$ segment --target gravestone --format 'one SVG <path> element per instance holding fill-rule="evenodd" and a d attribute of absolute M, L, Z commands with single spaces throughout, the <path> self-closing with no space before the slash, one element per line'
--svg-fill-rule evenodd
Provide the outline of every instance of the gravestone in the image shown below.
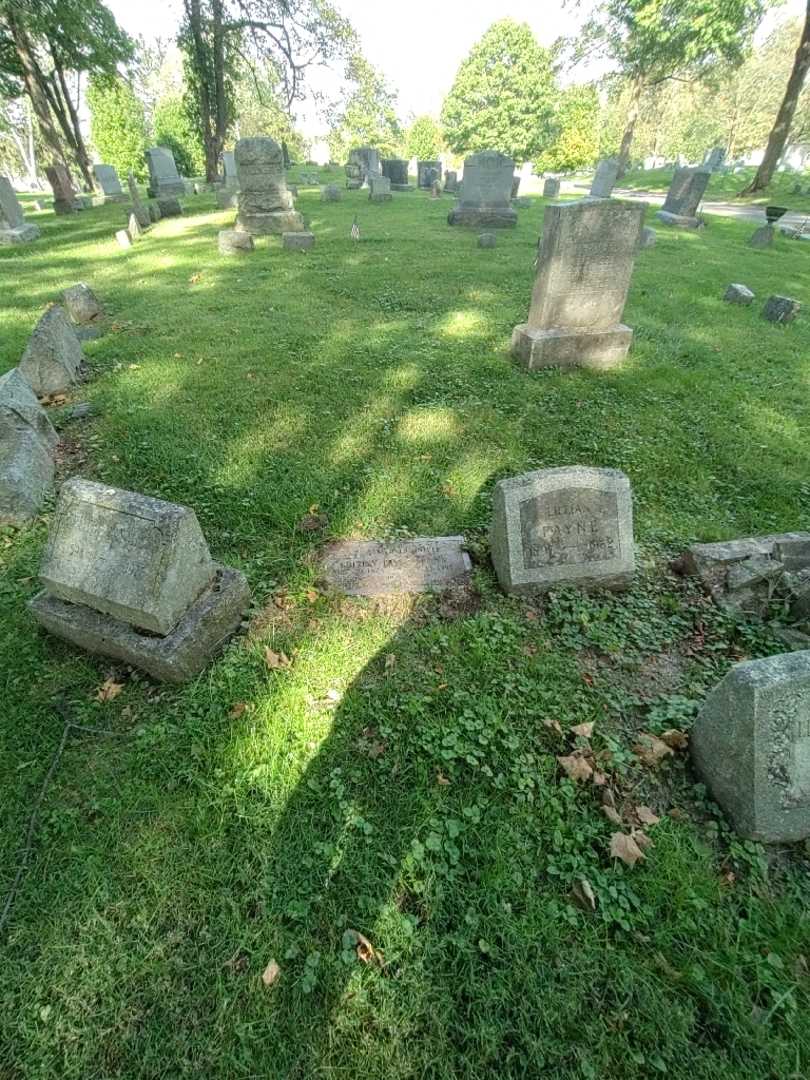
<path fill-rule="evenodd" d="M 738 283 L 731 283 L 727 288 L 723 298 L 727 302 L 734 304 L 746 306 L 753 302 L 755 295 L 749 288 L 742 284 Z"/>
<path fill-rule="evenodd" d="M 768 844 L 800 841 L 810 836 L 810 651 L 801 651 L 737 663 L 710 693 L 694 725 L 690 741 L 692 761 L 715 801 L 722 807 L 740 836 Z"/>
<path fill-rule="evenodd" d="M 718 146 L 711 149 L 706 155 L 704 163 L 704 167 L 713 172 L 717 171 L 722 167 L 725 157 L 725 148 Z"/>
<path fill-rule="evenodd" d="M 471 578 L 471 561 L 465 550 L 463 536 L 427 537 L 397 541 L 341 541 L 326 546 L 322 559 L 322 572 L 327 583 L 333 588 L 349 594 L 367 596 L 425 592 L 466 584 Z"/>
<path fill-rule="evenodd" d="M 763 249 L 773 247 L 775 236 L 775 230 L 773 226 L 768 223 L 756 229 L 749 240 L 749 246 L 758 249 Z"/>
<path fill-rule="evenodd" d="M 29 604 L 36 619 L 50 632 L 78 646 L 142 668 L 159 679 L 181 682 L 200 672 L 216 649 L 237 629 L 250 598 L 243 574 L 214 564 L 194 513 L 190 508 L 76 478 L 62 486 L 40 573 L 44 588 Z"/>
<path fill-rule="evenodd" d="M 407 191 L 411 190 L 408 173 L 409 163 L 406 159 L 383 159 L 381 163 L 382 175 L 389 179 L 392 191 Z"/>
<path fill-rule="evenodd" d="M 348 190 L 356 190 L 362 187 L 363 181 L 363 175 L 361 166 L 359 160 L 352 158 L 351 153 L 349 159 L 345 167 L 346 177 L 346 186 Z"/>
<path fill-rule="evenodd" d="M 632 340 L 632 329 L 620 323 L 640 239 L 646 205 L 638 202 L 587 198 L 575 202 L 550 204 L 546 210 L 528 322 L 513 329 L 512 352 L 530 370 L 549 366 L 606 368 L 618 364 L 626 355 Z"/>
<path fill-rule="evenodd" d="M 438 160 L 417 161 L 417 187 L 429 190 L 435 181 L 441 179 L 441 162 Z"/>
<path fill-rule="evenodd" d="M 161 220 L 162 216 L 161 209 L 157 202 L 153 201 L 150 201 L 147 206 L 147 210 L 149 222 L 153 224 Z"/>
<path fill-rule="evenodd" d="M 0 175 L 0 245 L 13 245 L 31 242 L 40 236 L 40 231 L 38 227 L 25 221 L 21 205 L 11 184 L 7 177 Z"/>
<path fill-rule="evenodd" d="M 631 490 L 628 478 L 617 470 L 576 466 L 535 471 L 500 481 L 495 485 L 490 535 L 493 564 L 501 586 L 508 594 L 535 595 L 560 587 L 624 589 L 631 584 L 635 567 Z"/>
<path fill-rule="evenodd" d="M 119 177 L 115 168 L 105 164 L 95 164 L 93 168 L 94 177 L 102 191 L 105 202 L 120 202 L 125 200 L 126 196 L 122 189 Z"/>
<path fill-rule="evenodd" d="M 315 237 L 311 232 L 305 231 L 300 231 L 296 232 L 286 232 L 282 234 L 282 245 L 285 250 L 308 251 L 314 247 Z"/>
<path fill-rule="evenodd" d="M 560 181 L 556 178 L 547 178 L 544 183 L 543 194 L 543 198 L 557 198 L 560 191 Z"/>
<path fill-rule="evenodd" d="M 22 525 L 36 516 L 52 486 L 54 470 L 53 451 L 58 441 L 58 437 L 28 382 L 17 367 L 0 377 L 0 524 Z"/>
<path fill-rule="evenodd" d="M 132 241 L 129 232 L 125 229 L 116 231 L 115 236 L 116 241 L 122 249 L 127 249 L 132 247 Z"/>
<path fill-rule="evenodd" d="M 458 194 L 458 181 L 457 172 L 453 170 L 447 170 L 445 173 L 444 192 L 450 194 Z"/>
<path fill-rule="evenodd" d="M 292 197 L 287 189 L 281 148 L 272 138 L 245 138 L 238 141 L 235 152 L 240 188 L 237 221 L 237 229 L 256 236 L 304 230 L 304 224 L 301 215 L 295 211 Z"/>
<path fill-rule="evenodd" d="M 496 247 L 497 241 L 497 235 L 494 233 L 485 232 L 478 235 L 477 247 L 484 249 L 491 249 Z"/>
<path fill-rule="evenodd" d="M 618 159 L 610 157 L 599 161 L 590 190 L 590 196 L 596 198 L 607 198 L 611 196 L 618 177 L 619 167 Z"/>
<path fill-rule="evenodd" d="M 127 179 L 131 202 L 132 202 L 132 212 L 135 216 L 140 227 L 144 229 L 148 228 L 152 220 L 150 214 L 149 208 L 145 205 L 141 199 L 136 180 L 133 173 L 130 171 Z"/>
<path fill-rule="evenodd" d="M 54 199 L 53 207 L 56 214 L 64 215 L 76 212 L 79 208 L 68 170 L 60 162 L 58 164 L 46 167 L 46 175 L 53 191 Z"/>
<path fill-rule="evenodd" d="M 141 238 L 143 234 L 143 231 L 140 226 L 137 218 L 134 212 L 130 212 L 127 228 L 130 237 L 133 241 Z"/>
<path fill-rule="evenodd" d="M 55 305 L 47 310 L 36 325 L 19 365 L 20 371 L 38 396 L 62 392 L 78 380 L 84 357 L 81 344 L 62 307 Z"/>
<path fill-rule="evenodd" d="M 228 255 L 245 253 L 253 251 L 255 246 L 252 236 L 248 233 L 240 232 L 236 230 L 221 230 L 218 234 L 218 249 L 220 254 Z"/>
<path fill-rule="evenodd" d="M 769 321 L 780 323 L 792 322 L 798 315 L 801 309 L 801 304 L 798 300 L 788 297 L 774 294 L 769 297 L 763 309 L 763 317 Z"/>
<path fill-rule="evenodd" d="M 183 210 L 181 203 L 176 197 L 165 196 L 157 198 L 156 203 L 160 217 L 171 217 L 182 216 Z"/>
<path fill-rule="evenodd" d="M 359 187 L 366 186 L 371 176 L 382 176 L 379 152 L 371 147 L 365 146 L 351 150 L 349 160 L 356 168 L 355 178 L 360 180 Z"/>
<path fill-rule="evenodd" d="M 392 200 L 391 187 L 391 183 L 388 178 L 381 176 L 371 176 L 369 179 L 369 200 L 373 202 L 386 202 Z"/>
<path fill-rule="evenodd" d="M 513 200 L 517 198 L 520 189 L 521 177 L 517 175 L 513 175 L 512 183 L 511 196 Z"/>
<path fill-rule="evenodd" d="M 150 178 L 148 189 L 148 195 L 152 198 L 157 198 L 177 196 L 186 193 L 185 183 L 178 172 L 172 151 L 165 147 L 154 147 L 146 150 L 146 155 Z"/>
<path fill-rule="evenodd" d="M 661 211 L 657 215 L 664 223 L 693 227 L 698 225 L 697 211 L 711 177 L 711 171 L 704 167 L 695 167 L 683 166 L 676 169 Z"/>
<path fill-rule="evenodd" d="M 217 191 L 216 196 L 217 205 L 219 209 L 232 209 L 238 207 L 238 189 L 234 188 L 228 189 Z"/>
<path fill-rule="evenodd" d="M 99 320 L 103 314 L 102 306 L 93 292 L 85 283 L 79 283 L 63 291 L 62 297 L 65 307 L 72 322 L 85 325 Z"/>
<path fill-rule="evenodd" d="M 223 151 L 223 160 L 224 182 L 226 189 L 230 190 L 234 190 L 238 189 L 239 183 L 234 151 Z"/>
<path fill-rule="evenodd" d="M 657 235 L 654 229 L 644 226 L 642 230 L 640 241 L 640 248 L 643 249 L 654 247 L 657 241 Z"/>
<path fill-rule="evenodd" d="M 325 202 L 336 202 L 342 200 L 342 190 L 335 184 L 329 184 L 321 187 L 321 200 Z"/>
<path fill-rule="evenodd" d="M 448 217 L 448 224 L 490 229 L 515 226 L 517 222 L 517 213 L 510 203 L 514 168 L 512 159 L 494 150 L 471 155 L 465 159 L 462 187 L 458 201 Z"/>

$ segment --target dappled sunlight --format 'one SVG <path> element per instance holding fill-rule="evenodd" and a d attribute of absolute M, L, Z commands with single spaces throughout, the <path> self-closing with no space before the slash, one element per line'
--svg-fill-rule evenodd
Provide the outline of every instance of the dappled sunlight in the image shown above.
<path fill-rule="evenodd" d="M 422 407 L 407 413 L 400 419 L 397 430 L 397 437 L 402 441 L 417 447 L 426 447 L 437 441 L 443 441 L 457 438 L 461 432 L 458 418 L 454 411 L 446 407 Z"/>

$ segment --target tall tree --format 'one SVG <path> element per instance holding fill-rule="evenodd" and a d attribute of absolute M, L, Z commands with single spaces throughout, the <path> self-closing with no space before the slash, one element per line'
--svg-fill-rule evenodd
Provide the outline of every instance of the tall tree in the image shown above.
<path fill-rule="evenodd" d="M 573 49 L 574 59 L 601 55 L 611 60 L 626 79 L 630 87 L 625 123 L 619 146 L 620 170 L 626 169 L 645 90 L 674 78 L 698 78 L 719 61 L 739 64 L 745 55 L 768 0 L 603 0 L 599 0 Z"/>
<path fill-rule="evenodd" d="M 441 152 L 443 141 L 443 134 L 440 126 L 430 115 L 424 115 L 415 118 L 408 130 L 405 151 L 408 157 L 420 160 L 435 160 Z"/>
<path fill-rule="evenodd" d="M 132 171 L 138 179 L 145 179 L 146 168 L 145 152 L 148 145 L 144 109 L 128 81 L 122 78 L 100 77 L 91 78 L 86 97 L 91 114 L 91 135 L 93 143 L 103 161 L 115 167 L 123 178 Z"/>
<path fill-rule="evenodd" d="M 451 89 L 443 104 L 441 118 L 447 144 L 454 153 L 463 154 L 490 149 L 510 155 L 518 164 L 537 156 L 553 138 L 553 119 L 557 96 L 550 52 L 539 45 L 528 25 L 506 18 L 494 23 L 486 32 L 461 65 Z"/>
<path fill-rule="evenodd" d="M 545 171 L 571 171 L 591 165 L 597 158 L 599 150 L 598 124 L 599 116 L 599 98 L 595 85 L 572 85 L 563 92 L 555 115 L 553 128 L 554 136 L 553 141 L 535 162 L 535 170 L 539 173 Z"/>
<path fill-rule="evenodd" d="M 786 89 L 770 135 L 763 160 L 750 184 L 740 194 L 748 194 L 763 190 L 768 186 L 788 140 L 797 106 L 810 66 L 810 0 L 807 0 L 806 15 L 801 36 Z"/>
<path fill-rule="evenodd" d="M 402 151 L 403 132 L 396 114 L 396 94 L 381 75 L 358 50 L 346 63 L 345 84 L 348 89 L 343 101 L 333 106 L 328 116 L 330 131 L 328 143 L 332 160 L 344 160 L 352 147 L 367 145 L 377 148 L 383 156 L 391 156 Z"/>

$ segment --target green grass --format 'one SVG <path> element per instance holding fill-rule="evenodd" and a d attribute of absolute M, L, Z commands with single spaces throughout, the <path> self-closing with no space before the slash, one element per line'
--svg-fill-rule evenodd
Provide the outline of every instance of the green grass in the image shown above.
<path fill-rule="evenodd" d="M 318 237 L 315 251 L 300 256 L 266 240 L 244 261 L 219 258 L 215 233 L 233 219 L 207 195 L 188 199 L 185 218 L 162 221 L 128 253 L 112 241 L 123 212 L 114 206 L 67 218 L 33 214 L 44 234 L 36 246 L 0 252 L 0 371 L 15 364 L 43 307 L 77 279 L 89 283 L 111 311 L 112 331 L 85 346 L 93 378 L 73 396 L 94 402 L 95 419 L 65 423 L 62 469 L 194 506 L 216 558 L 247 573 L 256 599 L 251 625 L 198 680 L 182 688 L 161 687 L 39 634 L 27 612 L 51 508 L 27 530 L 0 532 L 0 905 L 12 881 L 29 813 L 62 732 L 61 700 L 75 722 L 115 734 L 73 733 L 43 804 L 30 866 L 0 943 L 0 1078 L 473 1078 L 780 1078 L 807 1076 L 810 1065 L 808 854 L 803 845 L 770 853 L 736 839 L 696 784 L 683 754 L 650 771 L 631 752 L 638 733 L 688 725 L 707 690 L 735 660 L 781 650 L 772 633 L 722 616 L 666 564 L 688 541 L 810 527 L 810 318 L 782 327 L 761 320 L 761 305 L 771 291 L 807 298 L 807 249 L 778 237 L 772 251 L 749 250 L 750 225 L 715 218 L 703 233 L 659 230 L 658 246 L 639 255 L 625 318 L 636 334 L 627 364 L 611 373 L 527 374 L 509 360 L 510 329 L 526 317 L 544 201 L 536 199 L 493 251 L 478 250 L 473 233 L 445 225 L 449 204 L 415 192 L 372 206 L 360 191 L 321 205 L 315 188 L 302 188 L 298 203 Z M 633 481 L 640 571 L 635 589 L 620 597 L 559 593 L 542 604 L 518 602 L 499 593 L 485 555 L 493 482 L 518 471 L 576 463 L 622 468 Z M 465 533 L 475 554 L 479 601 L 349 602 L 318 590 L 312 557 L 321 539 L 295 529 L 313 503 L 327 513 L 332 537 Z M 608 856 L 612 826 L 600 810 L 600 790 L 565 780 L 555 760 L 582 739 L 567 729 L 595 720 L 592 743 L 622 812 L 643 803 L 661 815 L 645 862 L 628 869 Z M 753 308 L 730 308 L 720 299 L 728 281 L 743 281 L 758 294 Z M 347 930 L 367 935 L 384 963 L 360 963 Z M 572 905 L 571 892 L 584 877 L 597 895 L 595 913 Z M 96 701 L 96 689 L 113 673 L 126 685 L 112 702 Z M 291 656 L 291 667 L 272 671 L 263 660 L 266 646 Z M 260 975 L 275 958 L 281 978 L 267 989 Z M 355 212 L 363 241 L 348 239 Z"/>
<path fill-rule="evenodd" d="M 706 200 L 717 202 L 725 201 L 756 205 L 776 204 L 784 205 L 797 212 L 807 211 L 810 215 L 810 194 L 794 195 L 791 191 L 798 179 L 806 191 L 810 182 L 810 177 L 793 173 L 776 173 L 766 192 L 738 198 L 740 192 L 752 179 L 756 170 L 752 168 L 745 168 L 739 173 L 716 171 L 711 177 L 705 196 Z M 629 189 L 666 193 L 672 180 L 674 169 L 670 167 L 651 170 L 632 170 L 622 180 L 620 186 Z"/>

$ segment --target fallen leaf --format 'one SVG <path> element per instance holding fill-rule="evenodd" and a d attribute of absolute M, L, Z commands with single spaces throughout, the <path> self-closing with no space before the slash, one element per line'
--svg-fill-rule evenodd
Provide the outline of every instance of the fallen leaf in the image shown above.
<path fill-rule="evenodd" d="M 575 904 L 584 910 L 593 912 L 596 908 L 596 897 L 592 887 L 587 879 L 581 878 L 574 882 L 571 892 L 571 897 Z"/>
<path fill-rule="evenodd" d="M 621 816 L 613 806 L 603 805 L 601 808 L 603 813 L 608 819 L 612 823 L 618 826 L 622 826 L 622 820 Z"/>
<path fill-rule="evenodd" d="M 265 662 L 270 669 L 281 669 L 290 667 L 291 662 L 288 656 L 282 652 L 277 653 L 268 647 L 265 648 Z"/>
<path fill-rule="evenodd" d="M 551 730 L 555 731 L 557 734 L 562 735 L 563 731 L 561 725 L 558 720 L 544 719 L 543 722 L 544 726 Z"/>
<path fill-rule="evenodd" d="M 594 728 L 594 721 L 573 726 L 570 730 L 573 734 L 580 736 L 586 739 L 590 739 Z"/>
<path fill-rule="evenodd" d="M 314 513 L 310 512 L 303 517 L 297 524 L 298 530 L 304 532 L 316 532 L 324 530 L 328 524 L 328 515 L 321 513 Z"/>
<path fill-rule="evenodd" d="M 281 971 L 280 967 L 275 960 L 270 960 L 262 975 L 262 981 L 265 986 L 268 987 L 272 986 L 276 981 L 280 975 Z"/>
<path fill-rule="evenodd" d="M 634 808 L 636 816 L 642 825 L 652 826 L 658 823 L 660 820 L 648 806 L 644 805 L 640 805 Z"/>
<path fill-rule="evenodd" d="M 662 733 L 660 737 L 663 742 L 674 750 L 685 750 L 688 746 L 689 738 L 688 734 L 677 729 L 670 729 Z"/>
<path fill-rule="evenodd" d="M 351 938 L 355 946 L 357 956 L 360 961 L 366 964 L 375 963 L 382 965 L 382 954 L 378 952 L 367 938 L 359 932 L 354 930 L 348 930 L 344 936 L 346 938 Z"/>
<path fill-rule="evenodd" d="M 395 654 L 391 653 L 386 654 L 384 666 L 385 670 L 389 670 L 393 669 L 396 665 L 397 659 Z"/>
<path fill-rule="evenodd" d="M 198 272 L 194 274 L 189 278 L 189 283 L 193 285 L 199 283 L 202 278 L 202 274 Z"/>
<path fill-rule="evenodd" d="M 600 787 L 606 785 L 608 780 L 607 774 L 599 770 L 595 770 L 592 777 L 592 782 L 594 786 L 598 786 Z"/>
<path fill-rule="evenodd" d="M 633 836 L 622 832 L 617 832 L 612 835 L 610 845 L 610 853 L 613 858 L 618 858 L 626 864 L 632 867 L 638 860 L 644 860 L 645 856 L 636 842 Z"/>
<path fill-rule="evenodd" d="M 593 677 L 588 673 L 582 673 L 582 680 L 588 687 L 592 687 L 594 683 Z"/>
<path fill-rule="evenodd" d="M 632 750 L 646 766 L 653 767 L 659 765 L 664 758 L 674 754 L 673 749 L 665 742 L 656 736 L 643 732 L 639 737 L 639 742 Z"/>
<path fill-rule="evenodd" d="M 440 772 L 436 776 L 436 783 L 441 786 L 449 786 L 451 782 L 449 779 Z"/>
<path fill-rule="evenodd" d="M 633 839 L 641 850 L 645 851 L 649 848 L 654 847 L 654 842 L 647 834 L 639 830 L 634 830 L 632 834 Z"/>
<path fill-rule="evenodd" d="M 236 719 L 242 715 L 247 709 L 247 704 L 244 702 L 237 702 L 231 709 L 228 716 L 232 719 Z"/>
<path fill-rule="evenodd" d="M 318 599 L 319 595 L 317 591 L 318 590 L 310 589 L 306 592 L 305 597 L 310 604 L 314 604 Z"/>
<path fill-rule="evenodd" d="M 566 756 L 557 756 L 557 760 L 568 776 L 574 781 L 585 780 L 589 779 L 593 773 L 593 769 L 586 759 L 579 755 L 574 754 Z"/>
<path fill-rule="evenodd" d="M 98 689 L 96 695 L 96 700 L 103 702 L 108 702 L 116 698 L 122 691 L 124 684 L 116 682 L 114 678 L 110 677 Z"/>

